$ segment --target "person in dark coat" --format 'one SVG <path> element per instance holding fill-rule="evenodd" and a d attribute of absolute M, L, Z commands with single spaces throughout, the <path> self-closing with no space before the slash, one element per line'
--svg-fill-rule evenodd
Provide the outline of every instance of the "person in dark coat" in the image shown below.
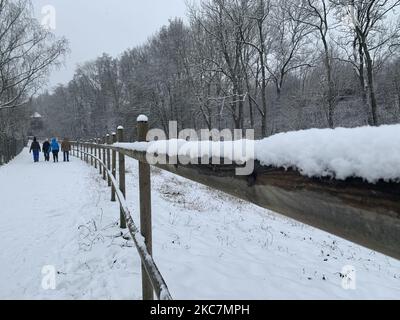
<path fill-rule="evenodd" d="M 30 153 L 34 152 L 33 153 L 33 155 L 34 161 L 35 163 L 39 162 L 39 154 L 41 150 L 40 144 L 37 142 L 37 138 L 35 136 L 34 139 L 31 145 L 30 149 Z"/>
<path fill-rule="evenodd" d="M 69 162 L 69 154 L 71 150 L 71 144 L 68 138 L 65 138 L 62 142 L 61 147 L 63 154 L 64 163 L 65 162 Z"/>
<path fill-rule="evenodd" d="M 43 145 L 42 149 L 44 154 L 45 160 L 47 162 L 51 161 L 50 160 L 50 158 L 51 146 L 49 140 L 47 139 L 43 144 Z"/>
<path fill-rule="evenodd" d="M 56 138 L 53 138 L 51 144 L 51 150 L 53 154 L 53 158 L 54 162 L 58 162 L 58 157 L 59 151 L 60 149 L 59 144 Z"/>

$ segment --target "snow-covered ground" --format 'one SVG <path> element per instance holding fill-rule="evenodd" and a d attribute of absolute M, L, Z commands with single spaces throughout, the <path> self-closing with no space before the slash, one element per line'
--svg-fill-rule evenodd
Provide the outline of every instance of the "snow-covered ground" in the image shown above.
<path fill-rule="evenodd" d="M 154 258 L 175 299 L 388 299 L 400 299 L 400 262 L 255 206 L 154 168 L 152 173 L 153 193 Z M 132 242 L 121 237 L 117 224 L 119 216 L 118 205 L 109 201 L 110 191 L 95 169 L 72 157 L 72 163 L 32 163 L 30 155 L 25 149 L 13 162 L 0 168 L 0 299 L 141 299 L 140 261 Z M 138 222 L 138 174 L 136 161 L 127 159 L 127 196 L 136 220 Z M 56 290 L 43 290 L 42 285 L 42 267 L 52 265 L 57 269 Z M 356 269 L 356 290 L 342 289 L 343 269 L 348 264 Z"/>

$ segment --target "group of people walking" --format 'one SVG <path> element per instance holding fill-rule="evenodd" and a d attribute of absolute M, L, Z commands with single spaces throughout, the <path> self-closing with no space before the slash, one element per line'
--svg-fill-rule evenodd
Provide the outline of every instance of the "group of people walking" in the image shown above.
<path fill-rule="evenodd" d="M 36 137 L 34 137 L 33 141 L 30 148 L 30 153 L 33 153 L 34 163 L 39 162 L 39 156 L 41 151 L 43 151 L 44 157 L 46 162 L 50 162 L 50 154 L 53 154 L 53 162 L 58 162 L 58 158 L 60 150 L 60 146 L 57 138 L 53 138 L 50 143 L 49 139 L 46 140 L 41 147 L 39 142 L 38 142 Z M 69 162 L 69 155 L 71 151 L 71 144 L 67 137 L 61 142 L 61 151 L 63 152 L 63 156 L 64 162 Z"/>

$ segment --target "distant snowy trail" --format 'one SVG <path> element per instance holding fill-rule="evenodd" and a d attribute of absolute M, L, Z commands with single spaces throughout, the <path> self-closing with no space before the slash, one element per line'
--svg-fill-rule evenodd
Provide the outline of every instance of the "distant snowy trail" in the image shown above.
<path fill-rule="evenodd" d="M 155 260 L 169 287 L 173 298 L 180 299 L 400 299 L 400 262 L 323 232 L 158 169 L 152 169 L 153 252 Z M 141 299 L 140 261 L 132 242 L 118 227 L 119 204 L 110 202 L 110 190 L 95 169 L 74 157 L 70 163 L 34 163 L 25 149 L 15 160 L 0 169 L 0 299 Z M 127 159 L 127 199 L 135 221 L 139 222 L 138 203 L 138 164 L 132 159 Z M 47 265 L 54 266 L 57 272 L 55 290 L 43 290 L 42 285 L 42 268 Z M 346 266 L 352 266 L 356 272 L 356 287 L 354 291 L 343 288 Z"/>

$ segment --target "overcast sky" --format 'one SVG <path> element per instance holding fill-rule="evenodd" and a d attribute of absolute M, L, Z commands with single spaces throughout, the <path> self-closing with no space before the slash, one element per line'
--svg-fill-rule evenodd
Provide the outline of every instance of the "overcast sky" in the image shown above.
<path fill-rule="evenodd" d="M 93 59 L 105 52 L 116 56 L 126 49 L 145 42 L 147 38 L 157 32 L 160 27 L 168 22 L 170 18 L 186 16 L 186 8 L 184 0 L 33 0 L 37 17 L 43 21 L 42 8 L 49 5 L 54 7 L 56 15 L 56 28 L 54 32 L 58 36 L 64 36 L 69 39 L 71 52 L 66 60 L 66 66 L 52 74 L 50 81 L 50 87 L 59 83 L 65 83 L 72 79 L 76 64 Z"/>

